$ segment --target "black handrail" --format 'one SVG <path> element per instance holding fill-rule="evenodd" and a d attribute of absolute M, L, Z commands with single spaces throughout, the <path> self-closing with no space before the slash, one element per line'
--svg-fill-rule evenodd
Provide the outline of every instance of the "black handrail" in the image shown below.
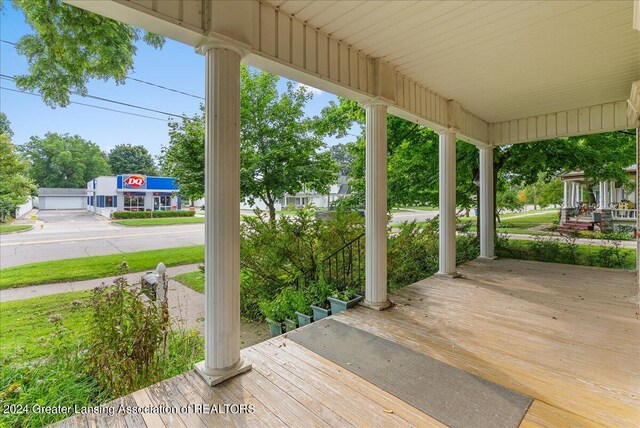
<path fill-rule="evenodd" d="M 331 282 L 341 291 L 345 289 L 349 284 L 354 285 L 358 288 L 362 288 L 364 278 L 362 270 L 364 251 L 364 242 L 365 233 L 362 233 L 351 240 L 322 260 L 320 265 L 324 272 L 327 280 Z M 308 272 L 303 270 L 294 280 L 294 284 L 297 290 L 301 287 L 306 288 L 308 282 L 317 280 L 317 272 Z"/>
<path fill-rule="evenodd" d="M 364 255 L 362 240 L 363 241 L 366 234 L 362 233 L 328 256 L 322 261 L 322 265 L 326 267 L 326 276 L 327 280 L 334 283 L 339 290 L 344 290 L 349 285 L 355 286 L 360 289 L 362 286 L 363 277 L 362 270 L 362 259 Z"/>

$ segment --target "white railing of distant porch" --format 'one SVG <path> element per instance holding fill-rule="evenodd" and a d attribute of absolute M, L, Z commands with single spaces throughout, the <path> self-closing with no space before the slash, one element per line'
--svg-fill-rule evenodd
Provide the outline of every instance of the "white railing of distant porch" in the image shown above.
<path fill-rule="evenodd" d="M 614 220 L 633 220 L 637 219 L 637 211 L 639 210 L 633 209 L 610 209 L 613 221 Z"/>

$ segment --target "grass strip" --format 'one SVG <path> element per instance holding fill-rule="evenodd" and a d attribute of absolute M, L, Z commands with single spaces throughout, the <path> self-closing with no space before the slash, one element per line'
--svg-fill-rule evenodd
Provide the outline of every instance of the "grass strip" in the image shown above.
<path fill-rule="evenodd" d="M 31 229 L 34 226 L 30 225 L 16 225 L 0 224 L 0 234 L 12 233 Z"/>
<path fill-rule="evenodd" d="M 163 262 L 166 266 L 172 266 L 204 262 L 204 245 L 199 245 L 126 253 L 89 257 L 75 258 L 33 263 L 0 269 L 0 289 L 52 283 L 84 280 L 114 276 L 118 274 L 118 266 L 123 262 L 127 262 L 130 272 L 137 272 L 155 268 L 159 262 Z"/>

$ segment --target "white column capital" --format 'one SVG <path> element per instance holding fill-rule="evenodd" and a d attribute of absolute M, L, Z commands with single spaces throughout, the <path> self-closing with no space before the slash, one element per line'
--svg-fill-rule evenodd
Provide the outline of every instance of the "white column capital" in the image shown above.
<path fill-rule="evenodd" d="M 393 103 L 386 99 L 381 97 L 372 97 L 374 98 L 369 98 L 365 100 L 358 103 L 362 108 L 366 109 L 370 107 L 379 106 L 383 106 L 387 108 L 387 109 L 393 105 Z"/>
<path fill-rule="evenodd" d="M 207 38 L 203 38 L 195 47 L 196 52 L 200 54 L 204 54 L 208 51 L 212 49 L 224 49 L 229 50 L 235 52 L 239 55 L 241 59 L 247 56 L 250 52 L 250 48 L 238 42 L 234 41 L 228 41 L 220 39 Z"/>
<path fill-rule="evenodd" d="M 457 130 L 450 128 L 448 128 L 443 130 L 437 131 L 436 132 L 439 136 L 446 135 L 451 135 L 451 134 L 455 135 L 459 132 Z"/>

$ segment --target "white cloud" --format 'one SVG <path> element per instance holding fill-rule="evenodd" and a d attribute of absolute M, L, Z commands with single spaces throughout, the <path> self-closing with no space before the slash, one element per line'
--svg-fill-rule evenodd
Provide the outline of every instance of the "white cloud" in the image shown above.
<path fill-rule="evenodd" d="M 319 96 L 323 94 L 323 91 L 321 90 L 305 84 L 299 83 L 298 82 L 298 87 L 304 87 L 304 88 L 315 96 Z"/>

